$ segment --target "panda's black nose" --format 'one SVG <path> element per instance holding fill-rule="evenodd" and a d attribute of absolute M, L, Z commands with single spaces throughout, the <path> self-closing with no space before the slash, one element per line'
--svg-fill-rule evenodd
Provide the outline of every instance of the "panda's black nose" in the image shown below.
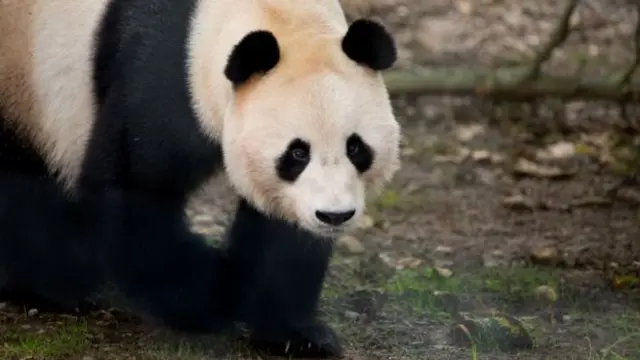
<path fill-rule="evenodd" d="M 340 225 L 352 218 L 355 214 L 355 210 L 348 210 L 350 211 L 340 212 L 316 211 L 316 217 L 321 221 L 329 225 L 336 226 Z"/>

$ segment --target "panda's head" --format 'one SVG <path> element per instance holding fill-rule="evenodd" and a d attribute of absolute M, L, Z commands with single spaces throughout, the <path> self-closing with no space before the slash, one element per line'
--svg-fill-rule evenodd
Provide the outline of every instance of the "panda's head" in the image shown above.
<path fill-rule="evenodd" d="M 380 71 L 389 68 L 397 58 L 394 40 L 380 24 L 363 19 L 352 23 L 345 34 L 324 37 L 302 33 L 278 39 L 271 31 L 249 32 L 234 48 L 228 59 L 224 74 L 234 87 L 234 101 L 227 111 L 223 128 L 223 146 L 227 173 L 231 182 L 240 195 L 266 214 L 290 221 L 321 236 L 334 236 L 353 227 L 364 212 L 366 193 L 377 192 L 392 176 L 399 167 L 398 150 L 400 133 Z"/>

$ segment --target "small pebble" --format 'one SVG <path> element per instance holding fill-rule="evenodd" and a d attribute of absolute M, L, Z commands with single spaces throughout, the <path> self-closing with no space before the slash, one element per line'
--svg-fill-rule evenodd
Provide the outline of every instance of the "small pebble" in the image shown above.
<path fill-rule="evenodd" d="M 338 245 L 350 252 L 355 254 L 364 253 L 365 249 L 364 245 L 356 237 L 349 235 L 343 235 L 338 240 Z"/>
<path fill-rule="evenodd" d="M 350 319 L 354 320 L 359 318 L 360 316 L 361 315 L 357 312 L 348 310 L 346 311 L 345 312 L 345 316 Z"/>
<path fill-rule="evenodd" d="M 436 247 L 434 251 L 437 253 L 443 254 L 446 255 L 451 255 L 453 252 L 453 248 L 448 246 L 440 245 Z"/>
<path fill-rule="evenodd" d="M 441 268 L 437 267 L 433 269 L 441 276 L 445 278 L 450 278 L 453 274 L 452 270 L 445 268 Z"/>

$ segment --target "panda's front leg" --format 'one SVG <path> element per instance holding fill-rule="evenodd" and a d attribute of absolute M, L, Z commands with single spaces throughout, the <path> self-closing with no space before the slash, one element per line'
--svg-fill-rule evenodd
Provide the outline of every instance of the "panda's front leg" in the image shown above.
<path fill-rule="evenodd" d="M 291 224 L 265 216 L 243 199 L 239 204 L 234 222 L 230 229 L 228 240 L 228 253 L 231 269 L 234 298 L 236 302 L 235 317 L 247 326 L 250 340 L 255 347 L 272 355 L 295 357 L 338 357 L 343 354 L 339 339 L 333 330 L 318 318 L 318 306 L 320 295 L 332 252 L 332 243 L 327 239 L 320 238 Z"/>

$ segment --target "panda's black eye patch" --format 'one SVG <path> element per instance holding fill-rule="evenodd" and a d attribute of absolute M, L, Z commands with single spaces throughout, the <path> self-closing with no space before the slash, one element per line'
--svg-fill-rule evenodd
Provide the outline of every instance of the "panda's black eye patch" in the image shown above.
<path fill-rule="evenodd" d="M 359 135 L 354 133 L 355 134 L 350 135 L 346 142 L 346 154 L 349 159 L 358 171 L 359 173 L 363 173 L 367 171 L 371 166 L 373 162 L 374 157 L 374 153 L 372 148 L 367 144 L 364 141 Z"/>
<path fill-rule="evenodd" d="M 283 154 L 277 159 L 276 168 L 278 176 L 283 180 L 289 182 L 294 182 L 305 169 L 309 163 L 311 158 L 311 148 L 309 143 L 298 138 L 291 141 Z"/>

